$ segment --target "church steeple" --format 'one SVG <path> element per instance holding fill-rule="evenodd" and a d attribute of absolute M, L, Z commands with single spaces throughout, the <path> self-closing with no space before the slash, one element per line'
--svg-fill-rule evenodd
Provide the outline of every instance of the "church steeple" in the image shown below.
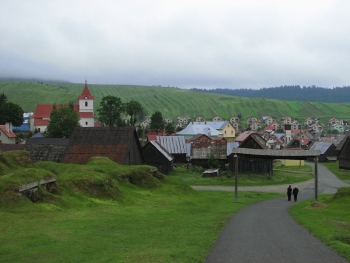
<path fill-rule="evenodd" d="M 92 100 L 94 99 L 94 95 L 93 97 L 90 92 L 87 84 L 87 80 L 85 80 L 85 85 L 82 93 L 78 98 L 79 100 L 83 99 L 87 99 Z"/>

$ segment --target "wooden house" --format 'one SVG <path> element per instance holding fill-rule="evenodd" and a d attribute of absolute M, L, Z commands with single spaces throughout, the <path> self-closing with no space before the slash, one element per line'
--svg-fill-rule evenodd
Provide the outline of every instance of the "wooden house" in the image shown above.
<path fill-rule="evenodd" d="M 211 141 L 212 139 L 206 135 L 204 134 L 197 134 L 195 135 L 191 138 L 188 140 L 192 142 L 197 141 Z"/>
<path fill-rule="evenodd" d="M 266 158 L 248 157 L 242 156 L 238 158 L 238 173 L 242 173 L 265 174 L 272 174 L 273 170 L 273 160 Z M 260 136 L 259 134 L 255 133 L 251 133 L 241 142 L 238 148 L 259 149 L 266 149 L 266 143 L 265 139 Z M 231 153 L 228 159 L 230 171 L 235 171 L 236 161 L 233 153 Z"/>
<path fill-rule="evenodd" d="M 333 143 L 329 142 L 315 142 L 307 149 L 312 150 L 319 150 L 321 154 L 320 155 L 318 158 L 319 163 L 320 162 L 335 161 L 337 160 L 338 150 L 336 150 L 336 146 Z"/>
<path fill-rule="evenodd" d="M 65 138 L 29 138 L 26 140 L 25 149 L 30 152 L 30 157 L 33 162 L 44 161 L 61 162 L 66 152 L 69 143 L 69 139 Z"/>
<path fill-rule="evenodd" d="M 156 141 L 174 157 L 174 163 L 186 163 L 186 156 L 187 150 L 184 136 L 156 136 Z"/>
<path fill-rule="evenodd" d="M 156 141 L 149 141 L 142 149 L 142 153 L 146 164 L 154 166 L 158 169 L 158 171 L 164 174 L 168 174 L 173 170 L 174 158 L 169 152 L 165 149 Z"/>
<path fill-rule="evenodd" d="M 113 127 L 85 128 L 81 127 L 74 129 L 70 139 L 68 148 L 62 162 L 66 163 L 86 164 L 92 156 L 102 156 L 107 157 L 119 164 L 126 165 L 139 165 L 144 163 L 144 161 L 138 136 L 134 128 L 130 126 L 124 127 Z"/>
<path fill-rule="evenodd" d="M 225 170 L 225 165 L 227 162 L 227 141 L 225 140 L 220 140 L 200 141 L 198 140 L 193 142 L 191 145 L 191 164 L 197 166 L 201 166 L 205 168 L 209 168 L 209 160 L 211 157 L 212 154 L 216 160 L 217 159 L 221 168 L 221 170 Z"/>
<path fill-rule="evenodd" d="M 343 169 L 350 170 L 350 132 L 347 132 L 344 137 L 343 139 L 338 145 L 336 149 L 339 151 L 338 156 L 339 169 Z"/>

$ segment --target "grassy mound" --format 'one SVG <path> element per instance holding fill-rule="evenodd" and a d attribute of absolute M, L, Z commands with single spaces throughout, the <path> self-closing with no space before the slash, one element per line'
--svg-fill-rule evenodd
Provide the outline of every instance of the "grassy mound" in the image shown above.
<path fill-rule="evenodd" d="M 56 178 L 56 187 L 50 192 L 43 187 L 38 187 L 35 191 L 35 195 L 32 201 L 37 202 L 44 202 L 58 204 L 67 204 L 74 199 L 84 200 L 88 200 L 92 198 L 114 200 L 121 200 L 125 201 L 129 196 L 135 196 L 131 192 L 137 190 L 138 188 L 151 190 L 163 187 L 166 184 L 183 185 L 181 181 L 176 182 L 170 181 L 162 174 L 157 171 L 154 167 L 145 165 L 133 166 L 126 166 L 118 164 L 106 157 L 92 157 L 87 165 L 67 164 L 48 162 L 47 161 L 32 163 L 27 151 L 14 151 L 12 152 L 6 152 L 0 161 L 0 165 L 2 173 L 0 177 L 0 206 L 6 207 L 24 202 L 26 204 L 28 199 L 19 193 L 19 187 L 23 185 L 46 179 Z M 191 187 L 185 186 L 180 188 L 192 191 Z"/>
<path fill-rule="evenodd" d="M 0 156 L 0 176 L 6 174 L 10 171 L 16 169 L 24 168 L 33 167 L 33 164 L 30 158 L 29 153 L 30 152 L 24 151 L 6 151 L 8 152 L 3 152 Z"/>

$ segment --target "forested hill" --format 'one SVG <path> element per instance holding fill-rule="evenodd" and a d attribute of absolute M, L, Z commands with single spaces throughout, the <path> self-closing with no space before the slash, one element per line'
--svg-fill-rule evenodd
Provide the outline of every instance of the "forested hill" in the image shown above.
<path fill-rule="evenodd" d="M 346 102 L 350 102 L 350 86 L 342 87 L 336 87 L 331 89 L 313 86 L 307 87 L 301 87 L 298 85 L 296 86 L 284 86 L 268 88 L 263 88 L 258 90 L 246 89 L 214 89 L 210 90 L 193 88 L 192 91 L 210 93 L 223 94 L 240 97 L 257 98 L 265 98 L 282 100 L 289 101 L 298 101 L 319 102 L 342 103 Z"/>

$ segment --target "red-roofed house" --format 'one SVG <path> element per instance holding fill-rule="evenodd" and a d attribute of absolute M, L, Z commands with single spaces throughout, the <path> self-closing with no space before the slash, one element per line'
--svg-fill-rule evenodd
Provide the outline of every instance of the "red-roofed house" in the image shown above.
<path fill-rule="evenodd" d="M 7 123 L 4 125 L 0 125 L 0 143 L 7 144 L 15 144 L 16 142 L 16 135 L 13 133 L 12 128 L 12 123 Z"/>
<path fill-rule="evenodd" d="M 85 85 L 82 94 L 78 98 L 79 104 L 73 105 L 73 109 L 79 114 L 80 118 L 79 122 L 81 127 L 94 127 L 96 126 L 94 118 L 94 113 L 93 104 L 94 96 L 92 96 L 90 92 L 86 80 Z M 46 129 L 49 124 L 50 119 L 50 115 L 53 108 L 53 104 L 38 104 L 35 109 L 34 113 L 31 117 L 30 122 L 31 131 L 36 131 L 43 133 Z M 56 109 L 60 107 L 60 105 L 56 105 Z"/>

